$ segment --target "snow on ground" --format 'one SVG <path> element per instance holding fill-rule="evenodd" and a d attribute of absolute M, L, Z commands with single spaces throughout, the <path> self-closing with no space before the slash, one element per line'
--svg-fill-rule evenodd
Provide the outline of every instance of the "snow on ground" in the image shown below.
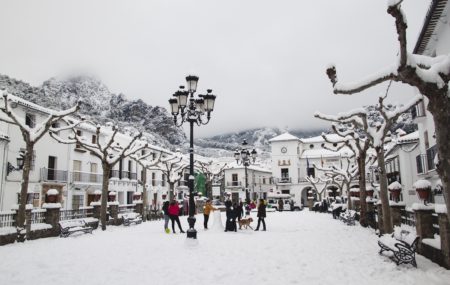
<path fill-rule="evenodd" d="M 213 225 L 214 217 L 210 218 L 210 231 L 203 231 L 203 217 L 198 215 L 197 225 L 199 245 L 193 248 L 185 245 L 185 234 L 166 234 L 163 230 L 163 221 L 154 221 L 128 227 L 110 227 L 105 231 L 97 230 L 92 234 L 86 234 L 65 238 L 48 238 L 0 247 L 0 284 L 110 284 L 297 284 L 428 284 L 449 284 L 450 272 L 422 257 L 417 255 L 418 269 L 408 266 L 397 266 L 387 258 L 378 255 L 377 237 L 372 230 L 354 226 L 347 226 L 327 215 L 304 211 L 298 212 L 267 213 L 267 232 L 246 230 L 224 233 L 221 228 Z M 183 228 L 187 229 L 186 217 L 181 217 Z"/>

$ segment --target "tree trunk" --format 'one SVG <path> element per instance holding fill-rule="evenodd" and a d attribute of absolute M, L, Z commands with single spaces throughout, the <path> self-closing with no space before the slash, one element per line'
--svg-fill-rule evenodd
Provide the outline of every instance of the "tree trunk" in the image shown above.
<path fill-rule="evenodd" d="M 143 175 L 142 179 L 143 191 L 143 209 L 144 213 L 143 218 L 143 222 L 146 222 L 147 218 L 148 208 L 148 203 L 147 190 L 146 183 L 147 173 L 147 169 L 145 168 L 143 168 Z"/>
<path fill-rule="evenodd" d="M 106 225 L 107 205 L 108 198 L 109 180 L 109 176 L 111 168 L 109 164 L 105 162 L 102 162 L 103 174 L 102 188 L 101 205 L 101 214 L 100 216 L 101 220 L 102 230 L 106 230 Z"/>
<path fill-rule="evenodd" d="M 173 182 L 168 182 L 169 184 L 169 201 L 172 201 L 174 198 L 174 187 L 175 183 Z"/>
<path fill-rule="evenodd" d="M 347 194 L 347 209 L 349 209 L 350 211 L 351 207 L 351 197 L 350 186 L 350 182 L 348 182 L 347 184 L 346 182 Z"/>
<path fill-rule="evenodd" d="M 29 178 L 33 156 L 34 144 L 29 143 L 27 142 L 23 168 L 22 171 L 22 177 L 19 206 L 16 223 L 17 230 L 19 236 L 21 230 L 24 229 L 25 220 L 26 216 L 25 217 L 26 211 L 25 213 L 26 208 Z M 19 241 L 24 241 L 23 239 L 19 239 Z"/>
<path fill-rule="evenodd" d="M 360 199 L 360 221 L 361 226 L 366 227 L 368 226 L 367 217 L 367 213 L 366 192 L 366 178 L 365 174 L 366 158 L 366 154 L 361 152 L 357 162 L 358 163 L 359 173 L 359 177 Z"/>
<path fill-rule="evenodd" d="M 449 129 L 450 123 L 450 98 L 443 96 L 437 96 L 429 98 L 428 110 L 432 113 L 435 126 L 435 132 L 439 161 L 437 167 L 437 172 L 441 180 L 443 188 L 443 193 L 447 210 L 447 214 L 450 218 L 450 133 Z"/>
<path fill-rule="evenodd" d="M 213 197 L 212 192 L 212 181 L 209 179 L 208 178 L 205 184 L 206 191 L 207 195 L 206 195 L 208 199 L 212 200 Z"/>
<path fill-rule="evenodd" d="M 393 230 L 391 222 L 389 202 L 388 189 L 385 165 L 384 151 L 382 146 L 375 148 L 377 155 L 378 166 L 379 170 L 380 184 L 380 197 L 382 205 L 382 209 L 383 223 L 384 233 L 391 233 Z"/>

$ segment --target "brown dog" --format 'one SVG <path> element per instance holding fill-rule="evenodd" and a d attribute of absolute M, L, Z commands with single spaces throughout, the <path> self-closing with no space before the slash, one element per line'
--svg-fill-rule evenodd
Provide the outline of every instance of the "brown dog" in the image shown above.
<path fill-rule="evenodd" d="M 248 227 L 251 228 L 253 231 L 253 229 L 250 224 L 254 220 L 250 217 L 246 218 L 242 218 L 239 222 L 238 220 L 239 225 L 239 229 L 242 229 L 242 225 L 246 230 Z"/>

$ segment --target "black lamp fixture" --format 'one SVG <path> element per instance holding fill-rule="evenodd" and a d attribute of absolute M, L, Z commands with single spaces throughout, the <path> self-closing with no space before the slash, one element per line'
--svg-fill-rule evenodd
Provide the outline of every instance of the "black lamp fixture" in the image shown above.
<path fill-rule="evenodd" d="M 17 167 L 16 167 L 9 162 L 7 164 L 7 176 L 13 171 L 19 171 L 23 169 L 24 164 L 25 152 L 22 150 L 21 150 L 16 158 Z"/>
<path fill-rule="evenodd" d="M 255 163 L 257 155 L 257 151 L 254 149 L 250 152 L 248 148 L 247 147 L 248 143 L 245 139 L 242 144 L 242 145 L 241 149 L 236 149 L 234 156 L 237 164 L 240 165 L 244 165 L 245 171 L 245 182 L 246 200 L 246 204 L 250 203 L 250 196 L 248 186 L 248 176 L 247 167 L 251 165 L 249 164 Z"/>
<path fill-rule="evenodd" d="M 194 184 L 194 145 L 193 147 L 194 136 L 193 131 L 194 123 L 198 125 L 198 126 L 205 125 L 210 121 L 211 113 L 214 109 L 214 105 L 216 97 L 217 96 L 212 94 L 212 89 L 207 89 L 206 95 L 198 95 L 197 99 L 194 96 L 195 92 L 196 94 L 199 77 L 195 75 L 187 75 L 186 80 L 187 91 L 184 86 L 180 86 L 178 91 L 173 94 L 173 98 L 169 99 L 169 103 L 171 108 L 171 113 L 174 119 L 174 124 L 179 128 L 183 123 L 188 122 L 190 126 L 190 146 L 189 150 L 190 158 L 189 193 L 189 215 L 188 219 L 189 227 L 187 231 L 187 238 L 197 239 L 197 232 L 194 227 L 196 221 L 195 217 Z"/>

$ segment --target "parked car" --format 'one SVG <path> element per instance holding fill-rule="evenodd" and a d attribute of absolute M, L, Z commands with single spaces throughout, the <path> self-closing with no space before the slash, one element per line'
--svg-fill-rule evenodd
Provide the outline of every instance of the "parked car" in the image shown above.
<path fill-rule="evenodd" d="M 302 209 L 300 204 L 299 206 L 288 194 L 284 194 L 288 196 L 285 197 L 280 195 L 277 195 L 280 197 L 268 197 L 268 207 L 272 208 L 278 211 L 279 205 L 279 200 L 283 201 L 283 211 L 299 211 Z"/>

